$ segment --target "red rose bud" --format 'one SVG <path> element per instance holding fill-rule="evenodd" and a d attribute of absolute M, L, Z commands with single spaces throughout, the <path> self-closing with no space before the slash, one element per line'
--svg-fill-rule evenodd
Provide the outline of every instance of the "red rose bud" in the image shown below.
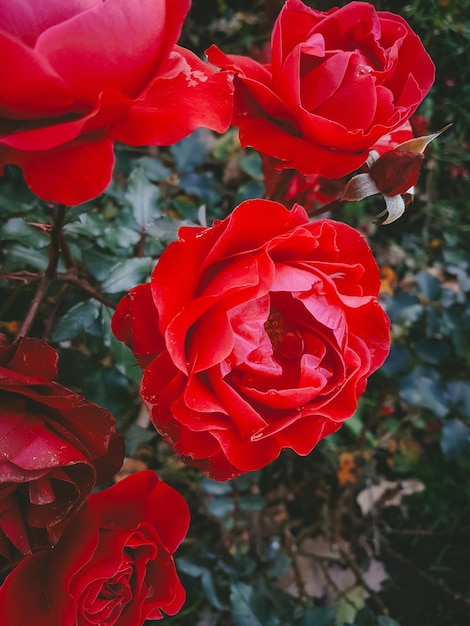
<path fill-rule="evenodd" d="M 388 196 L 394 196 L 403 194 L 416 184 L 424 157 L 422 153 L 416 153 L 407 151 L 393 150 L 382 155 L 373 165 L 370 170 L 370 175 L 381 193 Z"/>

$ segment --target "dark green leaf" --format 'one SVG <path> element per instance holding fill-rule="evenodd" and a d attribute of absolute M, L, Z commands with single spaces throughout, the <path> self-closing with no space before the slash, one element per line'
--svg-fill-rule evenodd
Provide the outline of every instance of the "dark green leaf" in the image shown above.
<path fill-rule="evenodd" d="M 126 445 L 126 456 L 132 456 L 140 446 L 154 438 L 157 434 L 155 430 L 144 428 L 136 424 L 132 424 L 124 431 L 124 437 Z"/>
<path fill-rule="evenodd" d="M 381 371 L 388 376 L 395 376 L 405 371 L 409 367 L 411 360 L 411 354 L 407 347 L 397 344 L 391 346 L 390 352 L 385 362 L 381 367 Z"/>
<path fill-rule="evenodd" d="M 30 247 L 35 249 L 39 249 L 49 245 L 50 237 L 47 233 L 39 231 L 34 227 L 26 223 L 24 218 L 10 218 L 4 225 L 1 230 L 1 240 L 13 240 L 17 241 L 25 246 Z"/>
<path fill-rule="evenodd" d="M 234 512 L 234 502 L 232 498 L 224 497 L 216 497 L 209 502 L 208 507 L 208 512 L 215 517 L 222 518 Z"/>
<path fill-rule="evenodd" d="M 415 342 L 415 349 L 418 357 L 426 363 L 433 365 L 436 365 L 440 363 L 450 355 L 450 346 L 446 341 L 433 338 L 424 338 Z"/>
<path fill-rule="evenodd" d="M 236 205 L 247 199 L 260 198 L 263 196 L 265 190 L 263 182 L 253 180 L 240 187 L 238 190 L 234 201 Z"/>
<path fill-rule="evenodd" d="M 100 305 L 95 299 L 90 299 L 79 303 L 69 309 L 59 321 L 52 335 L 52 340 L 58 342 L 75 338 L 82 332 L 87 330 L 97 319 L 100 312 Z"/>
<path fill-rule="evenodd" d="M 201 482 L 200 486 L 203 491 L 212 495 L 218 496 L 228 494 L 232 492 L 232 490 L 230 482 L 221 482 L 213 480 L 205 476 Z"/>
<path fill-rule="evenodd" d="M 158 203 L 160 198 L 160 189 L 155 184 L 151 183 L 142 167 L 137 167 L 130 175 L 129 182 L 124 195 L 131 205 L 134 218 L 141 231 L 146 231 L 148 227 L 160 214 Z"/>
<path fill-rule="evenodd" d="M 155 263 L 151 258 L 144 257 L 142 258 L 135 258 L 125 259 L 119 262 L 112 267 L 107 277 L 102 284 L 103 292 L 112 294 L 129 291 L 133 287 L 147 280 Z"/>
<path fill-rule="evenodd" d="M 210 604 L 217 609 L 222 610 L 223 606 L 219 599 L 216 591 L 212 574 L 207 568 L 202 574 L 201 579 L 201 584 L 206 597 Z"/>
<path fill-rule="evenodd" d="M 447 459 L 452 459 L 458 457 L 464 452 L 470 442 L 470 428 L 457 418 L 453 418 L 445 421 L 442 430 L 440 444 L 443 452 Z"/>
<path fill-rule="evenodd" d="M 419 366 L 414 369 L 410 374 L 399 379 L 399 393 L 401 398 L 410 405 L 429 409 L 436 415 L 441 418 L 445 417 L 449 410 L 449 399 L 443 388 L 441 381 L 437 372 L 433 369 Z"/>
<path fill-rule="evenodd" d="M 251 151 L 250 153 L 242 158 L 240 162 L 240 167 L 242 170 L 244 172 L 253 179 L 257 181 L 263 181 L 264 177 L 261 159 L 259 155 L 256 151 Z"/>
<path fill-rule="evenodd" d="M 214 135 L 209 131 L 205 129 L 198 129 L 181 141 L 171 146 L 170 151 L 174 157 L 176 162 L 177 168 L 180 173 L 187 173 L 193 170 L 203 162 L 206 156 L 211 149 L 214 143 Z"/>
<path fill-rule="evenodd" d="M 29 269 L 29 270 L 44 271 L 48 264 L 48 252 L 46 248 L 42 248 L 41 250 L 34 250 L 16 243 L 11 243 L 4 246 L 4 253 L 5 259 L 2 264 L 2 271 L 6 272 Z"/>
<path fill-rule="evenodd" d="M 233 582 L 230 586 L 231 614 L 234 626 L 264 626 L 254 612 L 251 604 L 251 600 L 253 593 L 253 588 L 245 583 L 239 582 Z"/>
<path fill-rule="evenodd" d="M 427 300 L 431 301 L 435 301 L 439 299 L 441 295 L 441 284 L 439 280 L 428 272 L 424 270 L 417 273 L 415 278 L 419 288 L 420 292 Z"/>
<path fill-rule="evenodd" d="M 307 610 L 298 623 L 296 623 L 296 626 L 334 626 L 335 620 L 336 609 L 333 605 L 329 607 L 314 607 Z"/>

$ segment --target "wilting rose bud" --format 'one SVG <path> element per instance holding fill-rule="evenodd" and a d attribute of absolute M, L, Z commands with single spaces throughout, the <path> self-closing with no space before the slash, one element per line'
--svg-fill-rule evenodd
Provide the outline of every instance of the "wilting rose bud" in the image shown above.
<path fill-rule="evenodd" d="M 373 164 L 370 170 L 370 175 L 381 193 L 390 196 L 394 196 L 406 193 L 411 187 L 415 186 L 418 178 L 422 163 L 424 159 L 424 154 L 420 152 L 403 151 L 396 149 L 385 153 Z"/>

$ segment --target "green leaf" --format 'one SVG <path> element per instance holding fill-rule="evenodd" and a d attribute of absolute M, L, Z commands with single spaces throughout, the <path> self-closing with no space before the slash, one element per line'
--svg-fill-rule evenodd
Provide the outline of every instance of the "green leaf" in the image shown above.
<path fill-rule="evenodd" d="M 143 167 L 137 167 L 130 175 L 129 182 L 124 195 L 131 205 L 134 218 L 141 231 L 146 231 L 148 227 L 160 214 L 159 206 L 158 206 L 161 193 L 159 188 L 155 184 L 151 183 L 144 170 Z"/>
<path fill-rule="evenodd" d="M 385 362 L 382 366 L 380 371 L 388 376 L 395 376 L 405 371 L 409 366 L 411 362 L 411 354 L 408 348 L 398 344 L 391 346 L 390 352 Z"/>
<path fill-rule="evenodd" d="M 214 143 L 214 135 L 206 129 L 201 129 L 196 130 L 186 138 L 171 146 L 170 151 L 174 157 L 176 162 L 177 168 L 180 173 L 187 173 L 194 170 L 197 166 L 201 165 Z"/>
<path fill-rule="evenodd" d="M 264 177 L 261 159 L 259 155 L 256 151 L 251 151 L 248 155 L 243 157 L 240 162 L 240 169 L 253 179 L 257 181 L 263 181 Z"/>
<path fill-rule="evenodd" d="M 250 512 L 262 510 L 265 504 L 264 499 L 260 494 L 250 494 L 246 495 L 242 495 L 239 500 L 239 505 L 241 510 Z"/>
<path fill-rule="evenodd" d="M 132 424 L 124 431 L 124 436 L 126 447 L 126 456 L 132 456 L 140 446 L 154 438 L 157 434 L 155 430 L 145 428 L 136 424 Z"/>
<path fill-rule="evenodd" d="M 441 448 L 446 458 L 451 459 L 456 458 L 464 452 L 470 442 L 470 428 L 463 423 L 460 419 L 454 418 L 445 421 L 442 430 L 440 442 Z"/>
<path fill-rule="evenodd" d="M 415 342 L 415 350 L 420 359 L 426 363 L 433 365 L 437 365 L 449 356 L 450 352 L 450 345 L 445 341 L 434 338 L 424 338 Z"/>
<path fill-rule="evenodd" d="M 142 157 L 137 160 L 138 165 L 143 169 L 148 178 L 152 181 L 156 182 L 160 182 L 166 180 L 170 177 L 172 173 L 170 169 L 164 166 L 160 160 L 155 158 L 147 157 Z"/>
<path fill-rule="evenodd" d="M 259 181 L 252 180 L 247 183 L 239 188 L 235 197 L 234 201 L 236 205 L 247 199 L 260 198 L 263 196 L 265 190 L 263 182 Z"/>
<path fill-rule="evenodd" d="M 445 417 L 449 410 L 449 399 L 443 388 L 440 377 L 436 371 L 430 368 L 418 366 L 410 374 L 399 379 L 399 395 L 405 402 L 412 406 L 417 406 L 429 409 L 436 415 L 441 418 Z"/>
<path fill-rule="evenodd" d="M 398 622 L 395 620 L 387 616 L 378 616 L 378 626 L 400 626 Z"/>
<path fill-rule="evenodd" d="M 77 337 L 82 332 L 87 330 L 95 321 L 98 317 L 100 312 L 100 305 L 95 299 L 91 299 L 79 303 L 70 308 L 59 321 L 52 335 L 52 341 L 59 342 Z"/>
<path fill-rule="evenodd" d="M 231 493 L 232 489 L 230 483 L 231 482 L 221 482 L 213 480 L 207 477 L 204 477 L 200 485 L 201 489 L 205 492 L 212 495 L 219 496 Z"/>
<path fill-rule="evenodd" d="M 424 311 L 424 307 L 420 303 L 419 299 L 413 295 L 405 292 L 401 292 L 386 301 L 386 311 L 393 323 L 402 324 L 406 322 L 413 323 L 417 321 L 422 315 Z"/>
<path fill-rule="evenodd" d="M 41 250 L 34 250 L 16 243 L 12 243 L 4 246 L 3 250 L 5 259 L 2 264 L 2 271 L 5 272 L 30 269 L 28 270 L 44 271 L 48 264 L 48 253 L 46 248 L 42 248 Z"/>
<path fill-rule="evenodd" d="M 334 626 L 335 621 L 336 609 L 333 605 L 328 607 L 315 607 L 308 609 L 296 625 L 297 626 Z"/>
<path fill-rule="evenodd" d="M 119 248 L 126 250 L 128 253 L 137 244 L 140 239 L 140 234 L 129 227 L 114 224 L 111 226 L 104 228 L 102 242 L 106 248 L 114 252 Z"/>
<path fill-rule="evenodd" d="M 150 258 L 145 257 L 141 258 L 133 258 L 120 261 L 112 267 L 102 286 L 103 292 L 112 294 L 129 291 L 133 287 L 141 283 L 146 282 L 154 265 L 154 261 Z"/>
<path fill-rule="evenodd" d="M 6 222 L 1 230 L 1 236 L 2 240 L 14 240 L 24 245 L 35 249 L 39 249 L 49 245 L 50 239 L 49 235 L 36 229 L 36 228 L 26 223 L 24 219 L 19 217 L 17 218 L 11 218 Z"/>
<path fill-rule="evenodd" d="M 218 518 L 222 518 L 228 515 L 233 513 L 234 509 L 234 502 L 232 498 L 226 497 L 217 497 L 210 501 L 207 508 L 209 513 L 214 516 Z"/>
<path fill-rule="evenodd" d="M 207 569 L 202 573 L 201 580 L 201 585 L 207 599 L 212 606 L 221 611 L 224 608 L 218 597 L 215 587 L 213 577 L 211 572 Z"/>
<path fill-rule="evenodd" d="M 427 300 L 431 301 L 435 301 L 439 299 L 441 295 L 441 284 L 439 280 L 428 272 L 424 270 L 416 273 L 415 279 L 417 283 L 421 293 Z"/>
<path fill-rule="evenodd" d="M 245 583 L 239 582 L 233 582 L 230 586 L 231 614 L 234 626 L 264 626 L 254 612 L 251 602 L 252 602 L 253 588 Z"/>

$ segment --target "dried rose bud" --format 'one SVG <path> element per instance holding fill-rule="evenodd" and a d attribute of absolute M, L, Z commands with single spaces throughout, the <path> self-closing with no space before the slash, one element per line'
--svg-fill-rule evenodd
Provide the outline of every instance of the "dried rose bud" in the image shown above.
<path fill-rule="evenodd" d="M 401 151 L 396 149 L 385 153 L 373 164 L 370 170 L 370 175 L 381 193 L 390 196 L 400 195 L 405 193 L 416 184 L 424 157 L 421 152 Z"/>

